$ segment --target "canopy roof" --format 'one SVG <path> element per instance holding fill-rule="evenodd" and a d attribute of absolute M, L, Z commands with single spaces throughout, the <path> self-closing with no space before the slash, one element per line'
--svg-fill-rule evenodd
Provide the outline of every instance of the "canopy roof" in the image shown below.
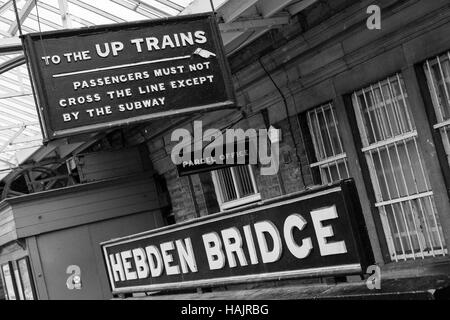
<path fill-rule="evenodd" d="M 117 23 L 212 11 L 212 4 L 216 10 L 221 21 L 222 38 L 227 52 L 232 53 L 274 27 L 289 23 L 290 17 L 318 0 L 150 0 L 101 0 L 97 1 L 79 0 L 16 0 L 21 29 L 25 33 L 84 27 L 95 25 Z M 13 0 L 0 0 L 0 180 L 39 150 L 41 159 L 45 157 L 42 142 L 42 137 L 28 73 L 18 36 L 19 31 Z"/>

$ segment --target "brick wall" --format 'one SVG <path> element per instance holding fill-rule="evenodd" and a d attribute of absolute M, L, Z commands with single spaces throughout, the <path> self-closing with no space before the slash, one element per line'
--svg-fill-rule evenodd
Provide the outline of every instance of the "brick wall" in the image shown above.
<path fill-rule="evenodd" d="M 448 12 L 448 4 L 443 0 L 438 0 L 431 2 L 387 0 L 380 0 L 379 4 L 384 11 L 383 30 L 379 32 L 368 31 L 365 25 L 367 15 L 365 10 L 371 1 L 340 1 L 328 2 L 329 6 L 321 4 L 301 13 L 287 26 L 269 32 L 229 58 L 239 105 L 247 116 L 234 127 L 259 129 L 266 127 L 260 112 L 266 109 L 271 124 L 282 130 L 283 139 L 280 146 L 280 175 L 260 176 L 258 166 L 254 167 L 256 181 L 263 200 L 305 189 L 313 184 L 297 115 L 306 110 L 329 101 L 340 102 L 338 98 L 368 81 L 368 74 L 372 80 L 398 70 L 398 62 L 404 60 L 401 43 L 431 29 L 429 20 L 440 26 L 443 19 L 432 12 Z M 148 142 L 151 158 L 156 170 L 166 177 L 177 222 L 214 212 L 211 208 L 213 193 L 209 189 L 209 201 L 205 197 L 199 177 L 193 175 L 190 184 L 188 178 L 178 178 L 175 167 L 170 160 L 170 152 L 174 144 L 169 139 L 173 129 L 182 126 L 190 130 L 195 119 L 204 120 L 204 127 L 221 129 L 235 122 L 241 112 L 226 110 L 194 115 L 175 125 L 175 120 L 149 125 L 148 132 L 153 135 Z M 368 197 L 361 188 L 361 194 L 365 217 L 375 244 L 377 238 Z M 352 175 L 363 186 L 360 168 L 351 138 L 345 138 L 350 144 L 346 147 L 353 156 L 348 158 L 352 165 Z M 351 128 L 347 123 L 345 111 L 341 103 L 338 110 L 344 136 L 352 137 Z M 154 132 L 164 132 L 156 137 Z M 440 42 L 445 42 L 447 38 L 442 37 Z M 449 47 L 442 44 L 443 50 Z M 421 21 L 412 25 L 412 21 Z M 290 121 L 286 120 L 289 113 Z"/>
<path fill-rule="evenodd" d="M 167 131 L 163 136 L 150 139 L 147 143 L 151 160 L 156 171 L 165 178 L 169 192 L 176 223 L 218 212 L 219 209 L 210 173 L 196 174 L 189 177 L 179 177 L 175 166 L 171 160 L 170 153 L 176 142 L 170 141 L 171 131 Z M 290 117 L 290 122 L 286 118 L 280 121 L 280 111 L 274 110 L 268 114 L 270 122 L 277 128 L 281 129 L 282 135 L 282 141 L 280 145 L 280 167 L 278 175 L 264 176 L 260 175 L 260 165 L 254 165 L 253 169 L 258 189 L 263 199 L 268 199 L 285 194 L 303 190 L 312 184 L 312 179 L 308 164 L 299 126 L 296 115 Z M 218 117 L 213 114 L 206 115 L 200 119 L 207 127 L 203 129 L 214 128 L 221 129 L 236 118 L 237 111 L 227 111 Z M 246 129 L 251 128 L 259 129 L 265 127 L 262 115 L 258 113 L 246 119 L 242 119 L 234 128 Z M 182 127 L 192 132 L 192 124 Z M 281 106 L 273 106 L 277 108 L 285 109 Z M 278 122 L 273 122 L 271 118 L 275 118 Z M 295 135 L 295 144 L 291 133 Z M 147 128 L 150 133 L 152 128 Z M 278 117 L 273 116 L 278 113 Z"/>

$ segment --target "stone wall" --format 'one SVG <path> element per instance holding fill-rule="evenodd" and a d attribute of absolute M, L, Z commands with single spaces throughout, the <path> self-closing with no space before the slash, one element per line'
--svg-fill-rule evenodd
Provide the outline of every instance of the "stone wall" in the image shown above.
<path fill-rule="evenodd" d="M 202 119 L 205 128 L 223 129 L 228 126 L 259 129 L 267 127 L 261 112 L 267 111 L 269 123 L 282 130 L 283 139 L 281 144 L 279 176 L 260 176 L 258 166 L 253 167 L 261 197 L 265 199 L 305 189 L 312 185 L 313 181 L 297 116 L 309 109 L 331 101 L 335 107 L 340 132 L 348 159 L 350 174 L 355 180 L 372 246 L 377 262 L 390 261 L 379 213 L 374 206 L 374 194 L 370 178 L 358 145 L 358 134 L 354 134 L 356 124 L 351 121 L 351 111 L 345 99 L 351 92 L 398 72 L 403 73 L 411 98 L 413 114 L 421 132 L 418 142 L 423 149 L 441 221 L 445 230 L 450 230 L 449 203 L 442 172 L 446 169 L 438 161 L 432 139 L 430 125 L 426 119 L 424 103 L 419 91 L 414 67 L 426 59 L 450 49 L 449 31 L 450 5 L 447 0 L 422 1 L 418 0 L 381 0 L 377 2 L 382 12 L 382 30 L 368 30 L 366 26 L 367 8 L 373 2 L 369 0 L 357 1 L 338 0 L 334 1 L 321 1 L 292 19 L 289 25 L 268 32 L 229 58 L 238 102 L 239 110 L 225 110 L 193 115 L 184 119 L 170 119 L 146 127 L 150 156 L 156 170 L 167 178 L 177 222 L 212 213 L 209 207 L 214 201 L 207 201 L 201 190 L 198 177 L 192 175 L 190 184 L 188 178 L 177 178 L 175 168 L 170 159 L 170 152 L 174 144 L 170 140 L 170 135 L 174 128 L 184 127 L 192 131 L 192 121 Z M 446 242 L 450 244 L 450 235 L 446 235 Z"/>

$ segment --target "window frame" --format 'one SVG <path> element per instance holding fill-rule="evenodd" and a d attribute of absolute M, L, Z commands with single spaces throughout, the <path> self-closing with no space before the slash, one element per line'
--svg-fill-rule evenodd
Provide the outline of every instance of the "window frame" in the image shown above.
<path fill-rule="evenodd" d="M 24 300 L 26 301 L 30 301 L 37 300 L 36 288 L 35 287 L 34 280 L 32 272 L 30 260 L 28 256 L 23 256 L 25 257 L 20 258 L 15 261 L 20 279 L 23 293 Z M 28 276 L 29 279 L 31 292 L 34 298 L 30 300 L 26 298 L 25 289 L 25 287 L 23 281 L 23 275 L 19 266 L 19 261 L 25 261 L 25 265 L 27 270 Z"/>
<path fill-rule="evenodd" d="M 357 142 L 358 154 L 362 166 L 366 172 L 365 177 L 373 193 L 372 204 L 376 207 L 375 214 L 377 223 L 380 223 L 380 231 L 384 234 L 383 241 L 389 261 L 394 262 L 405 260 L 439 256 L 448 254 L 448 250 L 442 246 L 442 234 L 439 235 L 439 241 L 442 250 L 431 248 L 430 252 L 426 252 L 419 243 L 420 249 L 410 253 L 402 247 L 400 255 L 394 247 L 393 238 L 386 233 L 390 233 L 389 225 L 387 221 L 387 215 L 384 219 L 382 211 L 383 206 L 390 206 L 400 203 L 408 202 L 418 199 L 429 200 L 433 218 L 439 220 L 439 216 L 434 205 L 433 191 L 430 185 L 431 190 L 417 194 L 410 194 L 386 201 L 380 198 L 381 195 L 377 181 L 377 172 L 368 159 L 368 154 L 372 156 L 372 152 L 377 152 L 381 149 L 395 146 L 399 143 L 405 141 L 412 140 L 420 158 L 423 151 L 419 148 L 417 140 L 419 135 L 414 123 L 414 114 L 409 114 L 411 110 L 405 115 L 408 121 L 412 121 L 412 125 L 409 129 L 405 127 L 406 132 L 400 132 L 390 137 L 382 137 L 380 132 L 380 141 L 374 132 L 373 141 L 369 141 L 369 134 L 365 132 L 368 128 L 363 120 L 361 106 L 357 97 L 359 93 L 373 93 L 373 86 L 385 82 L 391 87 L 390 80 L 395 79 L 399 82 L 399 90 L 403 100 L 406 104 L 405 109 L 411 107 L 407 100 L 409 96 L 407 92 L 403 90 L 401 83 L 406 86 L 406 81 L 399 70 L 397 73 L 388 75 L 381 80 L 375 81 L 358 90 L 351 90 L 354 92 L 346 96 L 346 106 L 348 114 L 352 114 L 351 119 L 358 129 L 352 132 Z M 399 98 L 394 98 L 394 103 L 398 104 Z M 422 215 L 426 214 L 421 207 Z M 401 234 L 409 231 L 401 231 L 399 234 Z M 424 169 L 421 163 L 422 171 Z M 403 216 L 406 213 L 401 212 Z M 373 124 L 369 123 L 372 128 Z M 428 175 L 425 170 L 424 174 Z M 369 116 L 370 123 L 372 121 Z"/>
<path fill-rule="evenodd" d="M 216 195 L 220 210 L 223 211 L 231 209 L 261 200 L 261 195 L 257 186 L 252 166 L 250 165 L 246 165 L 248 169 L 253 188 L 256 192 L 252 195 L 241 198 L 239 194 L 239 189 L 235 180 L 236 179 L 236 175 L 234 171 L 236 167 L 229 167 L 218 170 L 224 170 L 230 169 L 232 176 L 234 189 L 238 198 L 236 200 L 226 201 L 226 203 L 223 199 L 222 191 L 219 185 L 217 173 L 217 170 L 212 171 L 211 174 L 213 182 Z"/>
<path fill-rule="evenodd" d="M 298 119 L 302 130 L 302 135 L 307 138 L 304 141 L 306 149 L 309 169 L 313 178 L 314 184 L 325 185 L 332 183 L 337 180 L 329 181 L 327 174 L 330 174 L 330 178 L 333 179 L 330 167 L 335 166 L 338 175 L 338 179 L 342 180 L 351 177 L 351 176 L 348 164 L 348 157 L 343 144 L 339 127 L 339 123 L 335 114 L 335 107 L 332 101 L 325 102 L 327 103 L 320 104 L 305 111 L 298 115 Z M 327 126 L 326 130 L 327 134 L 325 137 L 331 143 L 330 147 L 333 154 L 332 156 L 327 156 L 324 142 L 324 138 L 320 132 L 320 137 L 316 136 L 312 122 L 316 120 L 319 125 L 319 119 L 318 112 L 320 112 L 324 120 L 328 120 L 325 115 L 327 108 L 331 109 L 332 120 L 334 125 L 334 129 Z M 342 152 L 339 154 L 333 145 L 332 132 L 331 130 L 335 130 L 337 135 L 339 146 Z M 339 170 L 339 165 L 343 164 L 346 172 L 341 173 Z M 322 153 L 328 157 L 319 160 L 318 154 Z M 316 118 L 312 120 L 311 113 L 315 114 Z M 318 145 L 319 141 L 322 145 Z"/>
<path fill-rule="evenodd" d="M 438 117 L 439 112 L 437 112 L 435 102 L 433 96 L 434 92 L 431 91 L 436 88 L 430 88 L 429 83 L 429 77 L 426 71 L 430 61 L 434 60 L 438 57 L 445 55 L 449 56 L 450 60 L 450 49 L 435 55 L 433 55 L 420 62 L 415 65 L 415 69 L 420 90 L 422 97 L 424 100 L 425 110 L 429 121 L 429 127 L 432 135 L 441 169 L 447 189 L 447 192 L 450 197 L 450 156 L 442 136 L 442 131 L 450 119 L 443 121 Z"/>
<path fill-rule="evenodd" d="M 10 300 L 12 301 L 16 300 L 20 300 L 20 296 L 18 290 L 14 272 L 11 260 L 7 262 L 0 265 L 0 273 L 4 287 L 4 291 L 6 300 Z M 14 291 L 15 299 L 11 299 L 10 296 L 10 292 L 6 280 L 5 281 L 4 268 L 6 266 L 7 266 L 9 270 L 10 275 L 13 287 L 12 290 Z"/>
<path fill-rule="evenodd" d="M 8 267 L 13 285 L 14 294 L 16 298 L 15 300 L 22 301 L 28 301 L 37 300 L 36 290 L 32 273 L 30 262 L 28 255 L 23 257 L 12 261 L 9 261 L 0 265 L 0 274 L 1 280 L 4 286 L 4 291 L 6 300 L 10 300 L 10 295 L 9 288 L 7 288 L 5 279 L 4 274 L 4 267 L 8 265 Z M 21 261 L 25 261 L 26 266 L 30 283 L 30 287 L 33 297 L 31 300 L 26 298 L 25 290 L 22 273 L 18 263 Z"/>

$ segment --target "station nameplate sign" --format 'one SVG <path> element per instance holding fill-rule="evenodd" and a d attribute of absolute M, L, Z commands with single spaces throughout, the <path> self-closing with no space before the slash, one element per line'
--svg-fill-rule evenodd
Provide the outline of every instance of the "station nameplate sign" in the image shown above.
<path fill-rule="evenodd" d="M 296 277 L 342 275 L 364 273 L 366 267 L 373 259 L 356 191 L 353 180 L 346 180 L 338 184 L 268 202 L 261 206 L 257 206 L 240 211 L 214 215 L 182 224 L 110 241 L 101 244 L 113 293 L 121 293 L 207 286 Z"/>
<path fill-rule="evenodd" d="M 210 13 L 157 20 L 102 26 L 72 30 L 28 34 L 23 36 L 24 49 L 29 62 L 38 109 L 45 140 L 49 140 L 81 133 L 97 131 L 112 127 L 131 124 L 164 117 L 198 111 L 235 107 L 235 98 L 230 75 L 215 17 Z"/>

